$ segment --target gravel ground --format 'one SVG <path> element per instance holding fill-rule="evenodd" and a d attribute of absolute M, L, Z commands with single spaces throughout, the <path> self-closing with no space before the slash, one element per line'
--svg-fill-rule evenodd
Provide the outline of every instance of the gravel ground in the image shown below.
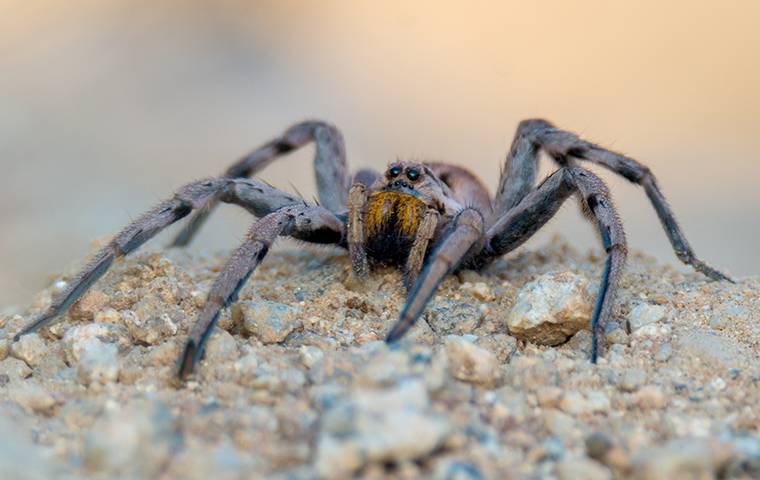
<path fill-rule="evenodd" d="M 225 255 L 194 256 L 178 251 L 139 254 L 119 263 L 56 325 L 11 344 L 9 338 L 47 304 L 77 267 L 57 277 L 26 312 L 5 309 L 0 324 L 0 478 L 371 478 L 424 478 L 447 479 L 518 478 L 596 479 L 759 478 L 760 470 L 760 277 L 745 278 L 735 284 L 710 282 L 698 274 L 683 273 L 633 253 L 619 293 L 615 322 L 607 330 L 608 352 L 596 367 L 589 362 L 590 334 L 586 329 L 603 260 L 598 252 L 579 253 L 557 238 L 541 248 L 501 260 L 481 272 L 466 271 L 446 279 L 421 321 L 400 344 L 390 349 L 381 340 L 398 315 L 405 293 L 397 271 L 377 269 L 363 286 L 349 282 L 347 256 L 331 250 L 306 248 L 285 242 L 273 251 L 240 294 L 238 304 L 223 313 L 194 379 L 179 388 L 174 380 L 178 352 Z"/>

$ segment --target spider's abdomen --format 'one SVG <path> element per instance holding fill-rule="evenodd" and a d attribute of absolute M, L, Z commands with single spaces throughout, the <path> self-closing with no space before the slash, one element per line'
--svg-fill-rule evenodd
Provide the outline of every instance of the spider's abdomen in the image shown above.
<path fill-rule="evenodd" d="M 427 206 L 423 201 L 411 195 L 393 191 L 379 191 L 371 194 L 368 199 L 365 221 L 366 235 L 366 248 L 368 256 L 381 263 L 396 264 L 400 265 L 404 263 L 411 247 Z"/>

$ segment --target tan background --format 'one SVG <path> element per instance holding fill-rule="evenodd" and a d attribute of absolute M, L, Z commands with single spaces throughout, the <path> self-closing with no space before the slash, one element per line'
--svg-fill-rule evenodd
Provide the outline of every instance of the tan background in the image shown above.
<path fill-rule="evenodd" d="M 300 118 L 319 117 L 334 121 L 345 133 L 351 164 L 381 166 L 397 156 L 448 160 L 468 165 L 493 186 L 514 128 L 520 119 L 540 115 L 606 145 L 629 153 L 653 168 L 699 255 L 739 276 L 760 273 L 760 258 L 757 254 L 760 132 L 760 2 L 639 1 L 447 2 L 282 2 L 101 1 L 0 1 L 0 305 L 25 305 L 54 273 L 85 255 L 90 239 L 112 233 L 183 182 L 222 171 L 230 161 Z M 643 192 L 608 174 L 633 245 L 671 263 L 675 259 Z M 225 248 L 235 245 L 251 219 L 230 206 L 206 228 L 194 248 Z M 308 151 L 271 166 L 262 177 L 277 185 L 314 194 Z M 596 245 L 593 230 L 580 219 L 577 207 L 569 205 L 534 244 L 551 232 L 564 231 L 581 249 Z M 150 244 L 155 249 L 166 243 L 164 236 Z"/>

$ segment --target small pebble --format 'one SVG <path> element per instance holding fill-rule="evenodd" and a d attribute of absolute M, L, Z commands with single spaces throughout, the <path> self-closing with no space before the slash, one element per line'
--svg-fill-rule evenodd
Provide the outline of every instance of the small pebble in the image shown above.
<path fill-rule="evenodd" d="M 643 370 L 634 369 L 632 370 L 628 370 L 623 373 L 622 377 L 618 386 L 622 390 L 628 392 L 632 392 L 638 389 L 646 380 L 646 374 Z"/>
<path fill-rule="evenodd" d="M 542 276 L 526 284 L 520 291 L 506 321 L 510 334 L 518 338 L 544 345 L 559 345 L 580 330 L 589 328 L 593 300 L 587 280 L 571 272 L 561 272 Z"/>
<path fill-rule="evenodd" d="M 498 373 L 498 363 L 494 354 L 478 346 L 472 342 L 461 336 L 449 335 L 445 341 L 445 349 L 449 363 L 449 371 L 454 378 L 468 382 L 487 384 L 491 383 L 496 380 Z"/>
<path fill-rule="evenodd" d="M 628 316 L 628 320 L 631 331 L 635 332 L 636 331 L 647 325 L 661 321 L 665 318 L 667 311 L 666 307 L 659 305 L 654 305 L 647 303 L 640 303 L 634 306 Z"/>
<path fill-rule="evenodd" d="M 559 404 L 560 409 L 565 412 L 574 416 L 590 412 L 590 409 L 586 399 L 582 394 L 576 391 L 571 391 L 564 394 Z"/>
<path fill-rule="evenodd" d="M 9 381 L 18 381 L 26 378 L 32 375 L 32 369 L 24 361 L 10 357 L 0 361 L 0 374 L 8 376 Z"/>
<path fill-rule="evenodd" d="M 474 283 L 466 282 L 461 285 L 460 289 L 465 292 L 471 295 L 477 299 L 484 302 L 489 302 L 494 301 L 496 297 L 490 287 L 486 283 L 482 282 L 476 282 Z"/>
<path fill-rule="evenodd" d="M 663 343 L 658 349 L 654 356 L 655 360 L 659 362 L 664 362 L 671 358 L 672 352 L 672 345 L 669 343 Z"/>
<path fill-rule="evenodd" d="M 39 364 L 48 352 L 48 348 L 37 333 L 29 333 L 31 334 L 24 335 L 11 345 L 11 355 L 14 357 L 24 361 L 29 367 L 33 368 Z"/>
<path fill-rule="evenodd" d="M 603 413 L 609 411 L 611 407 L 611 403 L 609 398 L 605 392 L 596 390 L 586 392 L 587 408 L 591 411 L 597 413 Z"/>
<path fill-rule="evenodd" d="M 324 358 L 324 354 L 322 350 L 315 346 L 303 345 L 299 350 L 299 356 L 302 364 L 307 368 L 311 368 L 319 361 Z"/>
<path fill-rule="evenodd" d="M 53 412 L 56 402 L 53 396 L 46 390 L 37 384 L 31 383 L 27 383 L 14 388 L 10 393 L 10 397 L 12 398 L 29 412 L 49 415 Z"/>
<path fill-rule="evenodd" d="M 594 432 L 585 439 L 586 452 L 589 457 L 598 461 L 603 462 L 603 460 L 614 445 L 613 439 L 605 433 L 601 432 Z"/>
<path fill-rule="evenodd" d="M 119 375 L 118 350 L 116 344 L 105 343 L 93 340 L 82 354 L 77 365 L 77 378 L 81 384 L 87 386 L 95 384 L 104 385 L 110 383 L 115 382 Z"/>
<path fill-rule="evenodd" d="M 90 289 L 76 302 L 72 306 L 69 310 L 68 314 L 71 319 L 76 321 L 83 322 L 92 321 L 97 313 L 107 307 L 110 297 L 101 291 L 96 289 Z"/>
<path fill-rule="evenodd" d="M 616 324 L 611 324 L 610 329 L 605 332 L 605 339 L 608 344 L 629 344 L 629 337 L 623 328 Z"/>
<path fill-rule="evenodd" d="M 253 302 L 239 302 L 238 306 L 243 316 L 243 324 L 246 331 L 255 336 L 265 344 L 281 343 L 295 330 L 302 326 L 299 316 L 299 308 L 271 301 L 255 301 Z"/>
<path fill-rule="evenodd" d="M 184 322 L 185 314 L 175 306 L 168 306 L 159 295 L 151 294 L 143 297 L 134 305 L 132 310 L 126 310 L 121 313 L 122 319 L 132 337 L 136 342 L 151 345 L 155 345 L 165 342 L 167 338 L 177 334 L 179 323 Z"/>
<path fill-rule="evenodd" d="M 642 409 L 662 409 L 666 404 L 666 400 L 660 388 L 654 385 L 648 385 L 639 389 L 635 394 L 634 401 L 637 406 Z"/>

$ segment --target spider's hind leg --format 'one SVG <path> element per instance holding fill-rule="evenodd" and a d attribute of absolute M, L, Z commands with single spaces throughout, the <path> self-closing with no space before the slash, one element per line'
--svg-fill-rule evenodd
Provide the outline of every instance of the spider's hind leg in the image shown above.
<path fill-rule="evenodd" d="M 228 168 L 222 177 L 229 178 L 240 178 L 251 177 L 273 162 L 277 158 L 313 142 L 315 146 L 314 170 L 320 204 L 331 211 L 336 212 L 345 208 L 350 182 L 343 138 L 339 130 L 333 125 L 320 121 L 305 121 L 291 126 L 280 136 L 255 149 Z M 187 246 L 220 201 L 213 197 L 194 213 L 184 227 L 173 240 L 172 246 Z"/>
<path fill-rule="evenodd" d="M 650 169 L 634 159 L 579 138 L 575 133 L 557 128 L 549 122 L 541 119 L 531 119 L 520 122 L 507 161 L 507 166 L 501 180 L 497 204 L 503 213 L 516 205 L 530 190 L 535 177 L 538 149 L 544 149 L 560 166 L 572 166 L 575 159 L 588 161 L 604 167 L 643 187 L 658 216 L 676 255 L 681 261 L 714 280 L 723 280 L 734 281 L 723 273 L 700 260 L 687 240 Z"/>

